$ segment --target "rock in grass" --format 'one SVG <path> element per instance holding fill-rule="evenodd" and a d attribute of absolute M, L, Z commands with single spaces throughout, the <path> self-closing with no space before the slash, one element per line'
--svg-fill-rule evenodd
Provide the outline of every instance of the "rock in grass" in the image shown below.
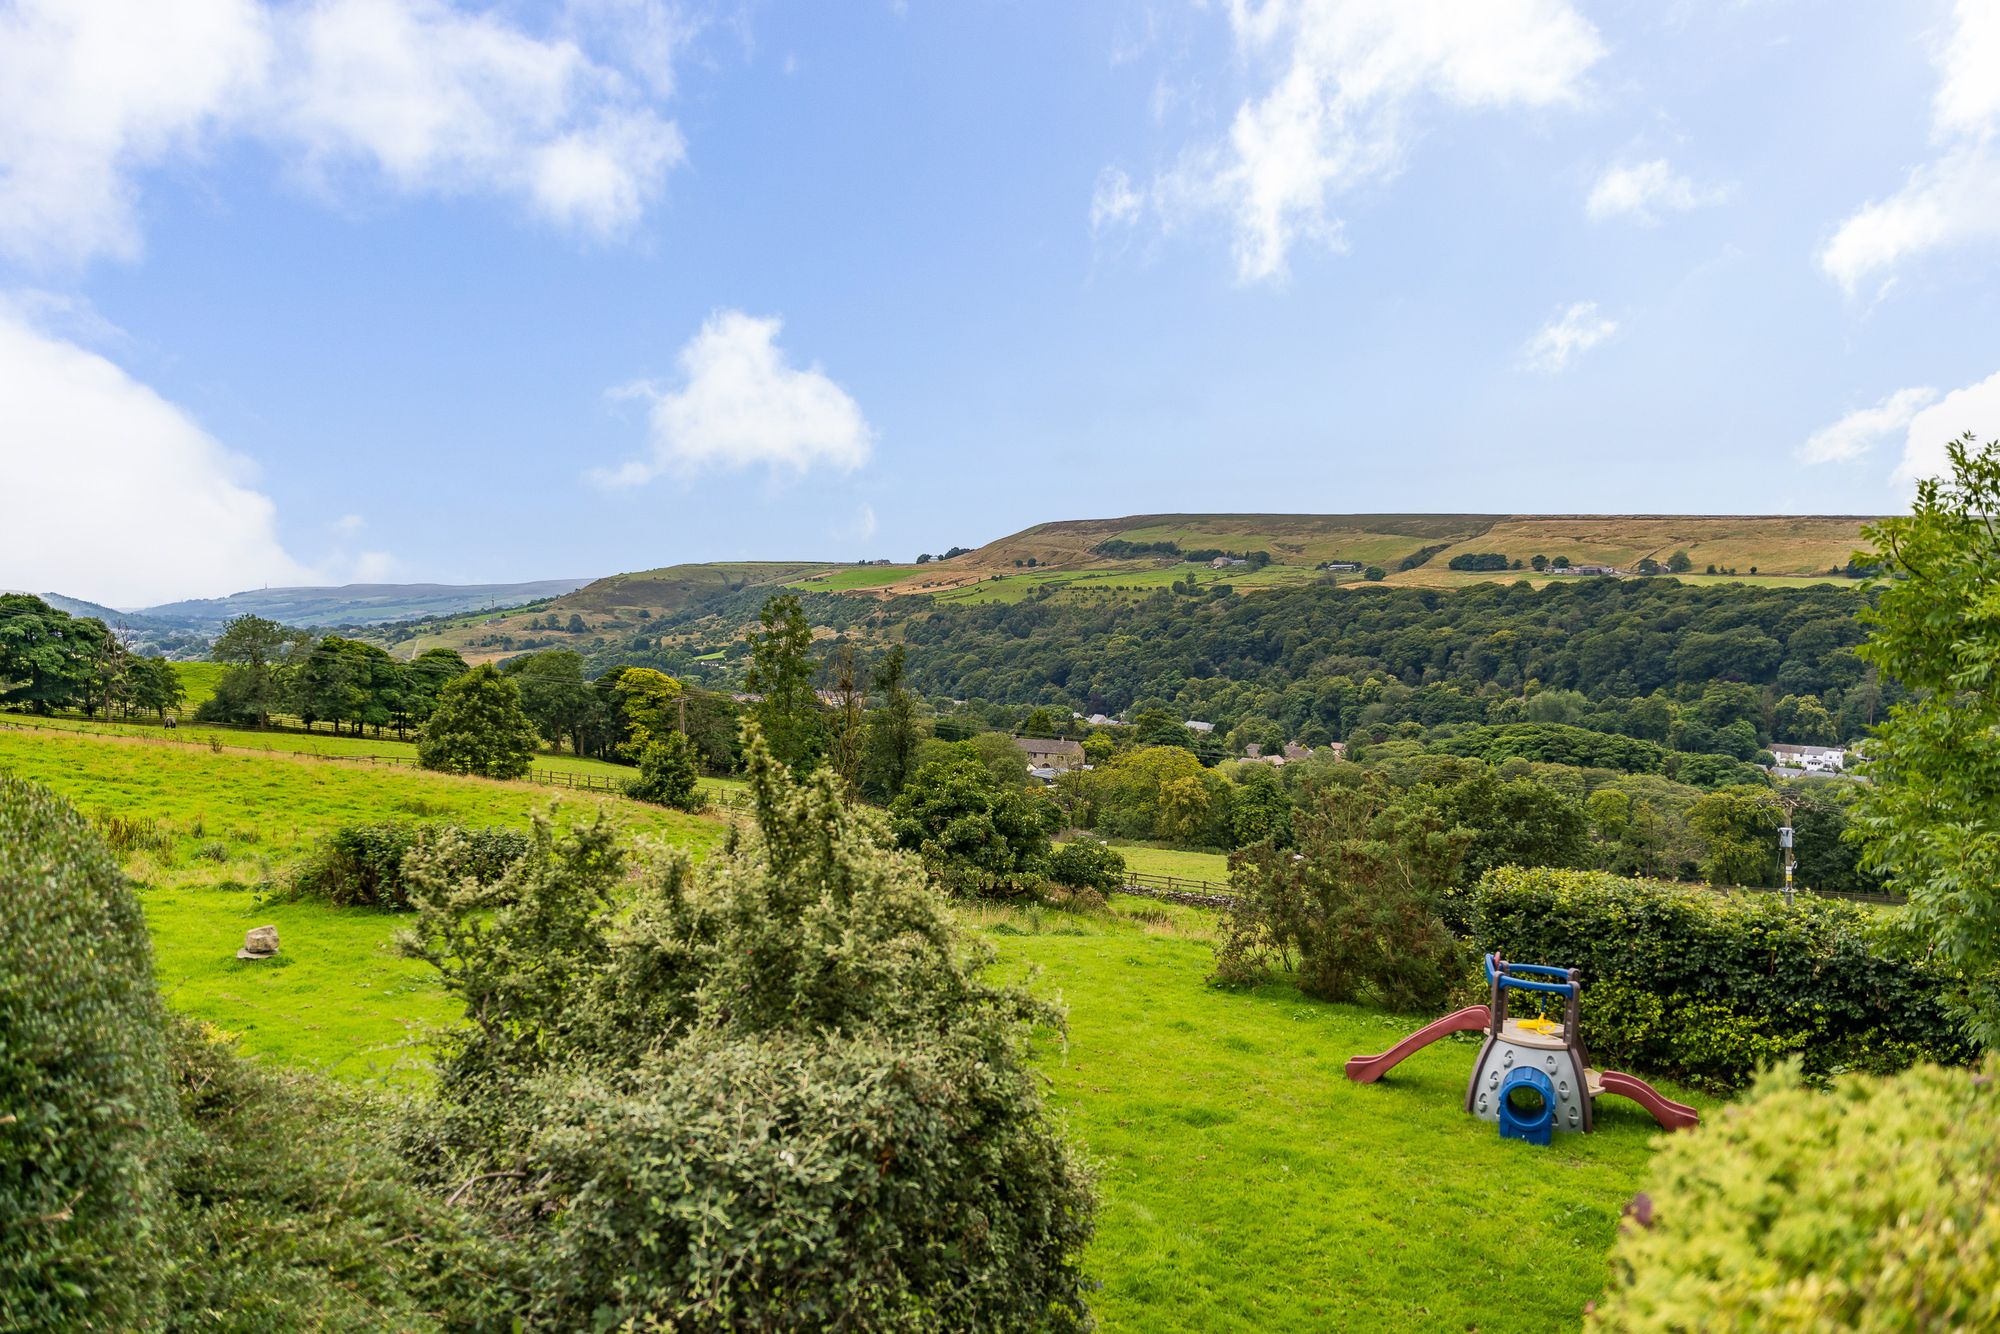
<path fill-rule="evenodd" d="M 244 946 L 237 953 L 236 958 L 246 960 L 268 959 L 276 955 L 279 949 L 278 929 L 274 924 L 250 929 L 246 934 Z"/>

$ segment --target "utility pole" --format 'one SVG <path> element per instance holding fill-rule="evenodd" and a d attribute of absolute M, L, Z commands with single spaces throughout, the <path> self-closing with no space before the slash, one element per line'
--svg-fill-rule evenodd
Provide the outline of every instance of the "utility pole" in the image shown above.
<path fill-rule="evenodd" d="M 1794 877 L 1795 857 L 1793 847 L 1793 828 L 1789 823 L 1778 828 L 1779 845 L 1782 852 L 1784 881 L 1783 890 L 1785 901 L 1788 906 L 1794 902 Z"/>

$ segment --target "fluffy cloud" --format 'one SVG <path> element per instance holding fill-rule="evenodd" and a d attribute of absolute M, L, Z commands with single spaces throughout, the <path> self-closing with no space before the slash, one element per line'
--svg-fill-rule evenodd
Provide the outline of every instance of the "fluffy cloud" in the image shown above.
<path fill-rule="evenodd" d="M 1851 295 L 1867 277 L 1891 270 L 1908 258 L 1945 247 L 2000 239 L 2000 79 L 2000 7 L 1987 0 L 1957 0 L 1952 29 L 1936 55 L 1941 82 L 1933 103 L 1934 134 L 1941 148 L 1937 158 L 1914 169 L 1899 192 L 1866 205 L 1842 223 L 1818 256 L 1821 267 Z"/>
<path fill-rule="evenodd" d="M 684 473 L 758 466 L 801 473 L 821 465 L 850 470 L 863 465 L 871 455 L 873 434 L 856 402 L 817 366 L 798 370 L 775 343 L 783 323 L 777 318 L 755 318 L 730 309 L 711 316 L 678 355 L 680 383 L 671 389 L 643 383 L 617 391 L 649 402 L 649 454 L 611 470 L 594 470 L 591 479 L 608 486 L 635 486 L 669 471 Z"/>
<path fill-rule="evenodd" d="M 264 0 L 91 0 L 23 0 L 0 15 L 0 250 L 32 262 L 81 262 L 97 255 L 132 256 L 139 247 L 136 175 L 225 138 L 259 138 L 326 189 L 353 176 L 411 194 L 483 193 L 515 198 L 537 217 L 592 237 L 609 237 L 630 229 L 658 197 L 666 172 L 685 157 L 680 131 L 653 104 L 671 82 L 662 70 L 685 31 L 658 0 L 579 0 L 565 31 L 536 36 L 490 12 L 462 12 L 438 0 L 323 0 L 283 6 Z"/>
<path fill-rule="evenodd" d="M 1899 482 L 1912 483 L 1919 479 L 1943 475 L 1948 469 L 1945 446 L 1970 430 L 1982 441 L 2000 440 L 2000 372 L 1983 381 L 1954 391 L 1910 418 L 1902 459 L 1893 477 Z"/>
<path fill-rule="evenodd" d="M 1579 100 L 1587 72 L 1604 52 L 1595 28 L 1564 0 L 1230 0 L 1229 19 L 1241 55 L 1267 86 L 1237 109 L 1225 141 L 1196 147 L 1156 183 L 1153 194 L 1170 226 L 1181 215 L 1220 211 L 1232 221 L 1237 272 L 1245 282 L 1282 278 L 1292 248 L 1303 240 L 1338 247 L 1342 230 L 1330 207 L 1333 197 L 1357 185 L 1393 174 L 1405 158 L 1406 123 L 1426 100 L 1464 111 L 1557 106 Z"/>
<path fill-rule="evenodd" d="M 1722 201 L 1727 191 L 1699 186 L 1686 176 L 1675 171 L 1664 158 L 1644 162 L 1612 165 L 1598 178 L 1586 202 L 1586 212 L 1593 221 L 1626 216 L 1648 225 L 1658 223 L 1661 212 L 1685 212 Z"/>
<path fill-rule="evenodd" d="M 58 592 L 127 607 L 196 595 L 218 595 L 264 583 L 312 583 L 313 573 L 291 557 L 276 538 L 273 502 L 249 486 L 245 461 L 229 454 L 187 414 L 98 354 L 44 332 L 0 306 L 0 431 L 10 501 L 0 532 L 0 585 Z"/>
<path fill-rule="evenodd" d="M 1144 207 L 1145 196 L 1134 184 L 1126 172 L 1116 167 L 1107 167 L 1099 174 L 1090 208 L 1090 222 L 1093 235 L 1110 228 L 1128 225 L 1136 221 Z"/>
<path fill-rule="evenodd" d="M 1532 336 L 1523 347 L 1523 362 L 1528 368 L 1550 374 L 1565 370 L 1576 356 L 1604 342 L 1617 332 L 1617 322 L 1600 315 L 1595 302 L 1578 302 L 1571 305 Z"/>
<path fill-rule="evenodd" d="M 1937 391 L 1926 386 L 1898 390 L 1873 407 L 1855 410 L 1813 433 L 1795 452 L 1801 462 L 1812 464 L 1849 461 L 1861 457 L 1883 441 L 1908 428 L 1921 409 L 1937 399 Z"/>

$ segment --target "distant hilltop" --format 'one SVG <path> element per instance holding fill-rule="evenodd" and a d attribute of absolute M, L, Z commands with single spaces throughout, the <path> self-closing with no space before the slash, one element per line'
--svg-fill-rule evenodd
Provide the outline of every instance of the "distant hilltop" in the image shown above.
<path fill-rule="evenodd" d="M 777 561 L 686 564 L 607 576 L 531 608 L 399 631 L 383 642 L 404 657 L 430 647 L 451 647 L 477 662 L 555 646 L 599 654 L 657 649 L 708 616 L 744 625 L 764 598 L 779 590 L 839 595 L 893 604 L 910 597 L 937 605 L 1019 601 L 1030 596 L 1141 596 L 1174 588 L 1250 592 L 1312 582 L 1337 587 L 1454 587 L 1498 581 L 1637 576 L 1670 570 L 1684 581 L 1791 586 L 1845 578 L 1871 516 L 1762 516 L 1373 514 L 1335 515 L 1154 514 L 1043 523 L 973 549 L 943 545 L 915 560 Z"/>
<path fill-rule="evenodd" d="M 368 625 L 498 607 L 514 606 L 567 594 L 593 582 L 584 577 L 509 583 L 465 585 L 427 584 L 352 584 L 334 587 L 270 588 L 240 592 L 221 598 L 185 600 L 125 612 L 59 594 L 43 594 L 50 603 L 73 614 L 100 617 L 106 624 L 210 632 L 237 615 L 254 614 L 291 625 L 332 627 Z"/>

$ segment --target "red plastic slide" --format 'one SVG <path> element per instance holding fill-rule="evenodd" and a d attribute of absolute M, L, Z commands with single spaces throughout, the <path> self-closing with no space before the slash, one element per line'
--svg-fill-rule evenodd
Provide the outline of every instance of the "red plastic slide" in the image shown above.
<path fill-rule="evenodd" d="M 1426 1025 L 1381 1054 L 1372 1056 L 1357 1056 L 1349 1059 L 1345 1066 L 1346 1077 L 1356 1082 L 1371 1083 L 1414 1052 L 1449 1034 L 1466 1031 L 1484 1030 L 1490 1022 L 1491 1012 L 1486 1004 L 1467 1007 Z"/>
<path fill-rule="evenodd" d="M 1601 1093 L 1628 1098 L 1640 1104 L 1667 1130 L 1690 1129 L 1699 1124 L 1700 1118 L 1697 1109 L 1666 1098 L 1644 1080 L 1620 1071 L 1600 1071 Z"/>

